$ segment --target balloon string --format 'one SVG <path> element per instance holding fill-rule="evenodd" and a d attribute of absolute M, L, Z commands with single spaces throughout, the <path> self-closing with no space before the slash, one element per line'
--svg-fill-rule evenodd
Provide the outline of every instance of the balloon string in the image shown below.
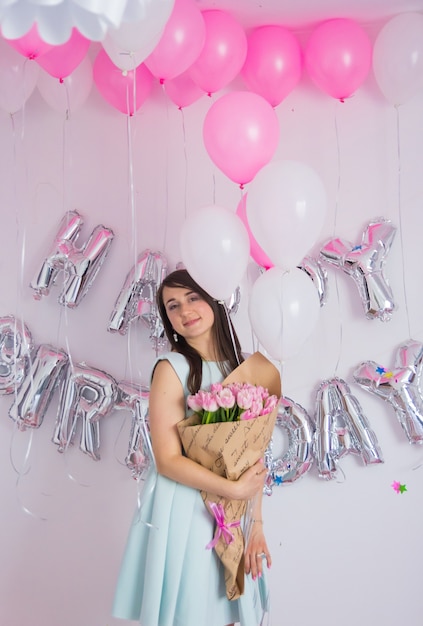
<path fill-rule="evenodd" d="M 280 360 L 279 363 L 279 367 L 280 379 L 282 383 L 283 379 L 284 364 L 283 360 Z M 283 390 L 281 393 L 281 394 L 283 398 Z"/>
<path fill-rule="evenodd" d="M 70 466 L 68 454 L 68 450 L 71 443 L 73 439 L 77 423 L 77 418 L 74 417 L 68 437 L 63 452 L 63 458 L 67 477 L 78 485 L 86 488 L 91 486 L 90 484 L 82 482 L 81 480 L 77 479 L 71 471 Z"/>
<path fill-rule="evenodd" d="M 279 336 L 280 343 L 278 352 L 281 356 L 280 362 L 282 368 L 283 356 L 283 349 L 284 317 L 283 313 L 284 309 L 283 303 L 284 301 L 284 293 L 282 281 L 285 274 L 289 273 L 289 270 L 284 270 L 280 277 L 280 285 L 279 292 L 280 296 L 279 300 L 280 312 L 280 326 L 281 330 Z"/>
<path fill-rule="evenodd" d="M 136 117 L 136 110 L 135 103 L 136 101 L 135 58 L 133 58 L 134 67 L 133 72 L 134 79 L 133 84 L 133 92 L 134 116 L 127 115 L 127 140 L 128 162 L 128 177 L 130 204 L 130 215 L 132 239 L 131 245 L 133 257 L 133 267 L 136 267 L 138 254 L 138 235 L 136 209 L 134 175 L 133 142 L 133 130 L 132 117 Z M 131 344 L 132 327 L 129 325 L 127 336 L 127 366 L 131 383 L 134 377 L 132 369 Z"/>
<path fill-rule="evenodd" d="M 65 304 L 62 311 L 60 312 L 58 330 L 57 345 L 59 345 L 59 330 L 62 325 L 62 320 L 64 319 L 65 336 L 64 339 L 69 362 L 68 366 L 65 371 L 65 376 L 71 376 L 74 369 L 74 363 L 72 357 L 72 353 L 69 340 L 69 326 L 70 328 L 68 313 L 68 308 Z M 67 477 L 80 486 L 89 487 L 90 485 L 82 482 L 74 476 L 70 469 L 68 454 L 69 447 L 73 439 L 78 418 L 74 417 L 72 423 L 63 451 L 63 458 Z M 61 384 L 66 385 L 66 380 Z M 65 411 L 67 407 L 63 407 Z"/>
<path fill-rule="evenodd" d="M 62 135 L 63 139 L 62 146 L 62 168 L 63 190 L 62 198 L 63 206 L 63 212 L 69 210 L 68 206 L 69 202 L 68 187 L 69 189 L 68 180 L 68 176 L 69 172 L 68 165 L 72 163 L 70 152 L 68 149 L 68 129 L 70 132 L 71 115 L 70 96 L 68 86 L 66 82 L 63 82 L 66 96 L 66 110 L 63 122 L 63 128 Z"/>
<path fill-rule="evenodd" d="M 155 490 L 157 479 L 157 473 L 154 469 L 154 479 L 147 493 L 141 485 L 141 481 L 137 481 L 137 511 L 136 516 L 134 520 L 134 525 L 141 523 L 151 529 L 158 530 L 159 527 L 152 524 L 141 519 L 142 510 L 144 506 Z M 144 503 L 142 503 L 141 498 L 142 493 L 144 493 Z"/>
<path fill-rule="evenodd" d="M 167 234 L 168 230 L 169 212 L 169 139 L 165 143 L 165 216 L 163 232 L 163 250 L 166 250 Z M 169 98 L 165 97 L 166 123 L 167 127 L 167 131 L 166 135 L 168 139 L 170 137 L 170 133 L 169 126 L 170 128 L 169 113 Z M 165 94 L 164 85 L 162 83 L 162 89 L 164 96 Z"/>
<path fill-rule="evenodd" d="M 119 465 L 126 466 L 126 463 L 121 460 L 118 454 L 117 449 L 117 445 L 120 438 L 124 430 L 127 420 L 127 415 L 125 415 L 121 422 L 121 423 L 117 436 L 116 436 L 113 448 L 114 455 L 115 459 L 119 464 Z"/>
<path fill-rule="evenodd" d="M 404 234 L 403 231 L 402 212 L 401 175 L 401 164 L 400 131 L 400 127 L 399 106 L 396 106 L 396 120 L 397 142 L 397 160 L 398 168 L 397 172 L 398 176 L 397 190 L 398 198 L 398 212 L 399 230 L 401 247 L 402 267 L 402 275 L 403 295 L 404 299 L 409 339 L 411 339 L 411 334 L 410 319 L 408 305 L 406 283 L 405 260 Z"/>
<path fill-rule="evenodd" d="M 186 136 L 185 117 L 184 113 L 183 108 L 180 108 L 182 122 L 183 142 L 183 149 L 185 165 L 184 191 L 184 218 L 187 219 L 187 191 L 188 169 L 187 146 L 186 141 Z"/>
<path fill-rule="evenodd" d="M 19 506 L 24 513 L 42 521 L 46 521 L 48 519 L 34 513 L 26 506 L 25 506 L 19 493 L 22 478 L 28 474 L 31 468 L 29 462 L 33 441 L 33 430 L 31 429 L 23 460 L 22 469 L 18 469 L 13 458 L 13 447 L 15 435 L 19 428 L 16 422 L 13 430 L 9 450 L 9 457 L 12 466 L 17 475 L 16 485 L 15 486 L 16 496 Z"/>
<path fill-rule="evenodd" d="M 133 135 L 132 122 L 132 117 L 128 115 L 126 127 L 127 135 L 128 165 L 128 179 L 129 189 L 130 209 L 131 223 L 132 241 L 133 263 L 135 268 L 137 261 L 137 246 L 138 236 L 136 214 L 135 189 L 134 180 L 133 146 L 132 135 Z"/>
<path fill-rule="evenodd" d="M 235 339 L 233 331 L 233 329 L 228 310 L 226 303 L 223 301 L 219 301 L 219 302 L 223 307 L 226 315 L 228 326 L 230 333 L 233 349 L 238 365 L 240 365 L 240 362 L 238 352 L 236 346 Z"/>
<path fill-rule="evenodd" d="M 339 203 L 341 184 L 341 158 L 339 136 L 337 114 L 338 108 L 335 108 L 334 122 L 337 153 L 337 171 L 338 171 L 336 192 L 335 201 L 335 206 L 333 228 L 333 236 L 335 239 L 337 228 L 337 224 L 339 209 Z M 337 376 L 342 352 L 343 338 L 343 327 L 341 309 L 341 301 L 338 282 L 338 274 L 335 272 L 335 286 L 337 298 L 339 326 L 339 332 L 338 353 L 334 370 L 334 376 Z M 338 101 L 337 100 L 334 107 L 338 107 Z"/>
<path fill-rule="evenodd" d="M 70 154 L 68 148 L 68 130 L 70 130 L 71 115 L 70 96 L 67 83 L 63 81 L 66 97 L 66 108 L 62 131 L 62 169 L 63 189 L 62 200 L 64 213 L 70 210 L 69 204 L 68 185 L 68 165 L 71 161 Z M 60 310 L 57 328 L 56 341 L 57 348 L 61 343 L 62 328 L 64 332 L 64 339 L 68 361 L 68 366 L 65 370 L 65 375 L 71 375 L 74 369 L 74 365 L 72 357 L 72 353 L 69 340 L 69 330 L 70 326 L 68 314 L 68 307 L 64 303 Z M 74 424 L 72 424 L 72 428 L 68 437 L 63 453 L 63 458 L 66 474 L 69 479 L 77 483 L 79 483 L 72 474 L 69 468 L 68 457 L 67 451 L 71 441 L 74 429 Z M 67 277 L 66 270 L 62 272 L 62 290 L 64 290 Z M 61 384 L 66 385 L 66 380 Z M 62 408 L 66 411 L 66 406 Z"/>
<path fill-rule="evenodd" d="M 337 483 L 344 483 L 346 480 L 346 475 L 342 468 L 339 464 L 336 464 L 336 469 L 340 471 L 343 477 L 343 480 L 336 480 Z"/>
<path fill-rule="evenodd" d="M 138 235 L 136 209 L 134 174 L 133 142 L 134 130 L 133 117 L 136 121 L 136 101 L 135 58 L 131 57 L 134 63 L 133 74 L 134 78 L 132 91 L 133 95 L 134 111 L 133 115 L 127 115 L 126 122 L 127 155 L 128 169 L 128 177 L 130 208 L 130 217 L 132 238 L 131 245 L 133 267 L 137 267 L 138 255 Z M 130 323 L 128 329 L 126 336 L 125 380 L 128 376 L 130 382 L 133 383 L 135 376 L 133 369 L 131 345 L 132 343 L 132 331 L 133 327 Z M 121 461 L 118 456 L 117 451 L 118 444 L 127 421 L 127 416 L 122 421 L 114 443 L 114 455 L 120 465 L 126 466 L 126 462 Z M 132 419 L 136 419 L 133 414 Z M 127 108 L 129 112 L 129 104 Z"/>
<path fill-rule="evenodd" d="M 14 326 L 14 354 L 17 354 L 17 337 L 18 333 L 17 324 L 17 318 L 19 318 L 21 324 L 22 332 L 25 327 L 23 309 L 23 295 L 24 275 L 26 244 L 26 217 L 25 213 L 26 203 L 21 203 L 18 196 L 18 152 L 17 143 L 18 139 L 15 122 L 15 117 L 11 113 L 10 118 L 12 128 L 13 144 L 13 161 L 14 167 L 13 190 L 16 206 L 15 216 L 16 230 L 16 247 L 19 252 L 20 249 L 20 261 L 18 264 L 18 272 L 16 284 L 16 308 L 18 313 L 15 319 Z M 46 518 L 38 516 L 25 506 L 20 496 L 19 491 L 22 478 L 29 473 L 30 469 L 29 461 L 32 449 L 33 433 L 31 429 L 29 440 L 25 452 L 21 471 L 18 469 L 13 458 L 13 451 L 15 435 L 19 429 L 18 422 L 15 422 L 15 426 L 13 430 L 9 447 L 9 457 L 13 470 L 17 473 L 16 488 L 16 495 L 19 506 L 25 513 L 37 519 L 46 520 Z M 25 136 L 25 101 L 22 112 L 22 122 L 20 136 L 21 143 L 23 143 Z M 19 185 L 20 189 L 28 189 L 28 174 L 27 163 L 25 159 L 23 166 L 25 185 Z M 15 403 L 17 405 L 18 384 L 15 382 L 13 391 Z M 30 344 L 27 348 L 30 355 Z M 23 68 L 26 69 L 26 61 Z M 24 82 L 25 80 L 25 70 L 24 72 Z M 31 386 L 33 382 L 31 376 Z"/>

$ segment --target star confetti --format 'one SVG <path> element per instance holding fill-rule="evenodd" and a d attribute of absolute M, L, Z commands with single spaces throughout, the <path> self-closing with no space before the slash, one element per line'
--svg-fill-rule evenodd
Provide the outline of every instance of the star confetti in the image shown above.
<path fill-rule="evenodd" d="M 397 481 L 394 481 L 391 486 L 397 494 L 401 493 L 401 494 L 407 491 L 406 485 L 401 483 Z"/>

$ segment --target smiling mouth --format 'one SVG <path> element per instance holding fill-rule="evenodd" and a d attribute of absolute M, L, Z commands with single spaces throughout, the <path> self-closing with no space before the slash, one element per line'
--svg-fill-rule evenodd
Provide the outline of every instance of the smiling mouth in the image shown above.
<path fill-rule="evenodd" d="M 199 318 L 196 319 L 192 320 L 191 320 L 183 324 L 185 328 L 186 327 L 189 327 L 193 325 L 199 321 Z"/>

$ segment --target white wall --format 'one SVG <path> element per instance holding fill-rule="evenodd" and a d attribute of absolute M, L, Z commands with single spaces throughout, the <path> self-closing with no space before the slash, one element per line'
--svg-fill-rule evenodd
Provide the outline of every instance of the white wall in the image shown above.
<path fill-rule="evenodd" d="M 366 468 L 358 457 L 349 455 L 340 460 L 339 480 L 326 482 L 319 478 L 315 467 L 295 484 L 276 488 L 265 502 L 266 530 L 274 562 L 271 574 L 273 624 L 336 626 L 421 624 L 420 580 L 422 499 L 421 490 L 423 451 L 409 444 L 391 406 L 354 385 L 351 374 L 360 362 L 370 359 L 392 368 L 397 347 L 410 337 L 423 342 L 422 306 L 423 152 L 423 94 L 399 108 L 399 142 L 396 110 L 380 95 L 372 75 L 351 99 L 342 104 L 317 91 L 306 78 L 276 110 L 280 123 L 280 142 L 275 158 L 300 160 L 316 169 L 328 191 L 329 209 L 320 244 L 334 234 L 357 244 L 369 219 L 382 216 L 393 221 L 399 230 L 385 268 L 398 307 L 390 323 L 366 320 L 354 282 L 343 273 L 329 269 L 328 303 L 322 308 L 318 327 L 299 355 L 282 366 L 284 393 L 314 414 L 315 392 L 321 381 L 336 375 L 348 381 L 377 435 L 385 463 Z M 180 259 L 178 235 L 183 218 L 201 206 L 213 203 L 236 209 L 241 191 L 212 164 L 202 142 L 202 120 L 213 100 L 206 96 L 181 113 L 156 85 L 151 96 L 128 126 L 127 119 L 104 101 L 94 87 L 86 103 L 66 121 L 35 92 L 13 120 L 0 110 L 0 259 L 1 265 L 0 316 L 12 314 L 26 321 L 36 344 L 47 343 L 65 348 L 76 362 L 85 362 L 121 380 L 138 380 L 147 385 L 154 356 L 146 329 L 135 325 L 126 338 L 106 332 L 112 307 L 137 253 L 147 248 L 165 253 L 171 270 Z M 57 393 L 39 430 L 19 432 L 7 414 L 14 398 L 1 396 L 0 445 L 1 524 L 0 623 L 9 626 L 110 626 L 124 623 L 110 616 L 113 591 L 124 543 L 137 496 L 137 486 L 124 462 L 130 426 L 129 412 L 115 412 L 101 423 L 101 461 L 95 462 L 75 446 L 60 455 L 51 440 L 58 401 Z M 69 311 L 58 305 L 58 289 L 36 302 L 28 285 L 54 237 L 58 223 L 66 209 L 76 209 L 86 218 L 83 240 L 99 222 L 113 229 L 115 236 L 111 251 L 95 283 L 77 309 Z M 244 281 L 241 308 L 234 320 L 247 351 L 253 347 L 247 313 L 248 283 Z M 390 485 L 395 479 L 407 485 L 407 492 L 398 496 Z M 401 169 L 401 191 L 398 195 L 399 165 Z"/>

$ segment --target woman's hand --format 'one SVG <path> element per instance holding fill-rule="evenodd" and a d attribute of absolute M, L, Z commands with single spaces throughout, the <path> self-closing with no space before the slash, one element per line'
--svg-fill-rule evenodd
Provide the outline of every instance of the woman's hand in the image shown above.
<path fill-rule="evenodd" d="M 233 481 L 234 491 L 233 499 L 244 500 L 248 500 L 254 497 L 258 492 L 262 491 L 266 480 L 267 472 L 262 459 L 261 459 L 243 473 L 237 481 Z"/>
<path fill-rule="evenodd" d="M 250 535 L 245 552 L 245 570 L 246 574 L 251 574 L 253 580 L 262 576 L 264 561 L 270 569 L 272 561 L 263 532 L 263 522 L 257 520 L 253 521 Z"/>

